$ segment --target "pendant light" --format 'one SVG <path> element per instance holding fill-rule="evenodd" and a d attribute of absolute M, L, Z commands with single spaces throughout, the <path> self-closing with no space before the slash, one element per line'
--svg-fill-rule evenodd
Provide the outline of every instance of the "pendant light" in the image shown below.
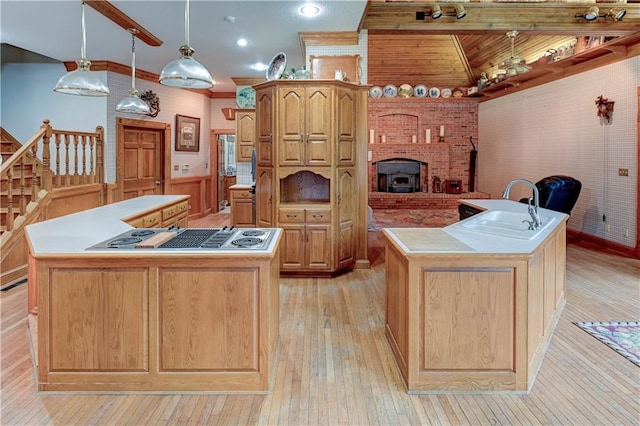
<path fill-rule="evenodd" d="M 171 62 L 164 67 L 159 78 L 160 83 L 167 86 L 182 88 L 192 88 L 196 89 L 209 88 L 213 86 L 213 80 L 210 74 L 205 67 L 195 60 L 192 56 L 195 51 L 189 44 L 189 0 L 185 1 L 185 44 L 180 46 L 179 50 L 181 54 L 181 57 Z"/>
<path fill-rule="evenodd" d="M 116 105 L 116 111 L 125 113 L 140 114 L 146 114 L 150 113 L 150 108 L 148 104 L 138 97 L 138 92 L 135 87 L 135 73 L 136 69 L 135 62 L 135 36 L 139 31 L 133 27 L 128 29 L 132 36 L 132 59 L 131 66 L 132 72 L 131 76 L 132 82 L 132 88 L 129 90 L 130 96 L 123 99 Z"/>
<path fill-rule="evenodd" d="M 81 28 L 82 32 L 81 59 L 76 61 L 77 69 L 66 74 L 59 80 L 53 90 L 60 93 L 75 95 L 100 97 L 109 95 L 109 89 L 100 79 L 95 73 L 90 71 L 91 62 L 87 60 L 85 55 L 86 47 L 85 12 L 84 13 L 85 2 L 83 1 L 81 5 Z"/>

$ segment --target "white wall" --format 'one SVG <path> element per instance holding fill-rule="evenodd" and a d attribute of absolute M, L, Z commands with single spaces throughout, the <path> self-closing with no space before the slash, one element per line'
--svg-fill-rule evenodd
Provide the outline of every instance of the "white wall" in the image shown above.
<path fill-rule="evenodd" d="M 582 191 L 568 223 L 568 228 L 632 247 L 636 244 L 636 215 L 638 175 L 637 152 L 637 88 L 640 84 L 640 56 L 480 104 L 479 115 L 478 190 L 500 197 L 505 185 L 514 178 L 525 178 L 534 182 L 553 174 L 569 175 L 582 181 Z M 597 116 L 595 100 L 600 96 L 616 102 L 611 123 L 607 123 Z M 517 185 L 512 192 L 511 199 L 517 199 L 532 192 L 523 185 Z M 618 176 L 618 168 L 629 168 L 629 177 Z"/>
<path fill-rule="evenodd" d="M 66 72 L 64 64 L 38 63 L 2 63 L 1 70 L 1 85 L 2 89 L 1 104 L 1 125 L 18 140 L 23 143 L 29 140 L 39 129 L 44 119 L 49 119 L 54 129 L 94 132 L 97 126 L 103 126 L 106 130 L 107 118 L 106 110 L 107 98 L 85 97 L 57 93 L 52 90 L 57 82 Z M 106 82 L 106 72 L 97 72 L 100 78 Z"/>
<path fill-rule="evenodd" d="M 0 124 L 21 142 L 25 142 L 37 132 L 44 118 L 49 118 L 54 129 L 81 131 L 95 131 L 96 126 L 102 126 L 105 131 L 105 178 L 107 182 L 115 182 L 116 175 L 115 158 L 116 118 L 121 117 L 167 123 L 171 124 L 172 144 L 172 151 L 170 155 L 172 177 L 206 176 L 210 174 L 209 154 L 211 121 L 212 117 L 211 99 L 204 95 L 186 90 L 166 87 L 154 82 L 136 79 L 136 87 L 141 93 L 150 89 L 160 98 L 160 112 L 156 118 L 131 114 L 116 113 L 115 106 L 123 98 L 129 95 L 132 76 L 103 71 L 96 71 L 110 89 L 110 96 L 100 98 L 66 95 L 53 92 L 53 88 L 60 77 L 67 72 L 63 64 L 18 63 L 3 63 L 1 69 L 1 105 Z M 175 128 L 176 114 L 200 118 L 200 151 L 196 153 L 192 152 L 175 151 Z M 188 172 L 183 172 L 182 166 L 186 164 L 190 167 Z M 174 164 L 179 166 L 179 171 L 173 171 Z"/>

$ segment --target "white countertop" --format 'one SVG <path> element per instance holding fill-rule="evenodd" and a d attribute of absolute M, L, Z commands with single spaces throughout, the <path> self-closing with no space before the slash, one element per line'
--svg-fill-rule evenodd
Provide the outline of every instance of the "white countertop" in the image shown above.
<path fill-rule="evenodd" d="M 554 221 L 536 237 L 530 240 L 526 240 L 500 236 L 468 230 L 459 225 L 465 221 L 458 222 L 443 228 L 384 228 L 383 232 L 400 248 L 408 254 L 427 253 L 439 254 L 460 253 L 487 253 L 514 254 L 531 253 L 562 223 L 568 218 L 566 214 L 548 209 L 540 208 L 539 215 L 553 217 Z M 465 199 L 464 203 L 489 211 L 494 210 L 508 211 L 527 214 L 528 205 L 514 201 L 502 199 Z M 436 240 L 439 244 L 427 244 L 428 240 Z"/>
<path fill-rule="evenodd" d="M 253 184 L 236 184 L 229 186 L 229 189 L 233 190 L 234 189 L 251 189 L 253 186 Z"/>
<path fill-rule="evenodd" d="M 133 254 L 142 254 L 147 255 L 151 253 L 151 249 L 117 250 L 98 250 L 84 251 L 90 247 L 134 228 L 121 220 L 186 198 L 184 195 L 149 195 L 114 203 L 65 216 L 29 225 L 26 228 L 26 235 L 33 255 L 82 254 L 93 255 L 107 253 L 112 255 Z M 261 250 L 243 250 L 239 249 L 231 251 L 201 250 L 184 252 L 192 255 L 218 253 L 235 255 L 262 254 L 274 251 L 281 229 L 277 229 L 269 247 Z M 163 251 L 157 250 L 152 253 L 160 256 L 167 255 L 176 255 L 180 251 Z"/>

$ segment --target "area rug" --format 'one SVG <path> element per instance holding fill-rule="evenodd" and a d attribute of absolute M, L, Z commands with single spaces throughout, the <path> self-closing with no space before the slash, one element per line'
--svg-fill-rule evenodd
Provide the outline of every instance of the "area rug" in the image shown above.
<path fill-rule="evenodd" d="M 575 322 L 575 324 L 635 364 L 640 367 L 640 322 Z"/>

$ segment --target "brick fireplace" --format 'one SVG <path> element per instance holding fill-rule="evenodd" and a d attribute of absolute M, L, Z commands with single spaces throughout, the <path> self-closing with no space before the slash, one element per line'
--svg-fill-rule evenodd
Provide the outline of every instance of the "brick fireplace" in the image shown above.
<path fill-rule="evenodd" d="M 368 98 L 368 107 L 369 143 L 368 182 L 369 204 L 374 210 L 440 209 L 442 214 L 439 225 L 445 225 L 457 220 L 457 210 L 458 200 L 462 198 L 487 198 L 488 195 L 476 192 L 469 193 L 470 154 L 472 147 L 469 138 L 473 137 L 474 144 L 478 147 L 478 100 L 470 98 L 384 98 L 376 99 Z M 414 172 L 415 178 L 421 180 L 410 190 L 406 190 L 406 186 L 399 190 L 390 191 L 380 188 L 381 173 L 378 165 L 399 160 L 410 161 L 420 165 L 419 173 Z M 448 179 L 457 179 L 462 182 L 463 194 L 433 193 L 433 178 L 437 178 L 443 183 Z M 440 139 L 441 125 L 444 136 Z"/>

